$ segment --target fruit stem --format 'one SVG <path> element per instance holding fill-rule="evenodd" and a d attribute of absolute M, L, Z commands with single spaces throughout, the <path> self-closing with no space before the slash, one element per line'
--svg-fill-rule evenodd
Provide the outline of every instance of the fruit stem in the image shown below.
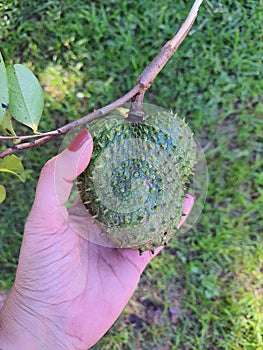
<path fill-rule="evenodd" d="M 143 110 L 143 101 L 145 93 L 145 91 L 142 91 L 138 93 L 131 99 L 131 105 L 130 110 L 128 114 L 127 121 L 134 122 L 142 122 L 145 116 L 145 112 Z"/>

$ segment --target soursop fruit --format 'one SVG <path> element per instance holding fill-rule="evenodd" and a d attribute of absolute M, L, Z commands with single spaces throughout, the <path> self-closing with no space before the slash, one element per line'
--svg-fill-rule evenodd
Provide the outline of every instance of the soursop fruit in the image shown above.
<path fill-rule="evenodd" d="M 196 157 L 196 147 L 192 132 L 185 122 L 171 112 L 158 112 L 146 117 L 142 122 L 129 122 L 117 109 L 114 113 L 94 120 L 87 126 L 93 138 L 94 148 L 90 163 L 83 173 L 78 178 L 78 187 L 81 198 L 86 208 L 100 227 L 102 232 L 115 243 L 116 247 L 138 249 L 142 252 L 146 250 L 151 250 L 166 243 L 177 230 L 178 225 L 183 214 L 183 204 L 186 193 L 186 185 L 193 173 Z"/>

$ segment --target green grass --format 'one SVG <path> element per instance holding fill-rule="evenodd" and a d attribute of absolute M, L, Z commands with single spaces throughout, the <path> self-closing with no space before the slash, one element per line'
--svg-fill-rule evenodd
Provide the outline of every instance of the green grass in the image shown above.
<path fill-rule="evenodd" d="M 263 96 L 262 61 L 263 53 L 261 20 L 263 9 L 263 1 L 224 1 L 205 1 L 190 36 L 183 43 L 176 54 L 160 74 L 147 94 L 146 101 L 178 112 L 180 116 L 185 116 L 205 150 L 208 165 L 209 183 L 207 200 L 199 221 L 193 229 L 174 238 L 168 247 L 146 269 L 136 293 L 115 325 L 93 349 L 130 350 L 162 349 L 195 350 L 261 350 L 263 346 L 263 224 Z M 29 65 L 39 77 L 45 89 L 46 102 L 44 116 L 40 124 L 40 131 L 51 130 L 110 102 L 123 94 L 135 84 L 136 78 L 161 47 L 172 35 L 184 18 L 191 2 L 166 0 L 152 1 L 140 0 L 90 1 L 76 0 L 72 10 L 72 1 L 46 1 L 4 0 L 0 13 L 0 48 L 7 63 L 15 62 Z M 14 277 L 25 219 L 30 209 L 39 172 L 45 161 L 57 153 L 61 140 L 37 149 L 20 152 L 29 177 L 25 184 L 18 183 L 12 175 L 1 176 L 0 182 L 7 184 L 8 196 L 1 208 L 0 245 L 0 290 L 9 290 Z"/>

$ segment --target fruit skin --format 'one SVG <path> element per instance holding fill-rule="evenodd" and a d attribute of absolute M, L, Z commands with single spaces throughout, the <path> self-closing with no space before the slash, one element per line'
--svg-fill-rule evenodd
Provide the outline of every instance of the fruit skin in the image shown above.
<path fill-rule="evenodd" d="M 193 171 L 196 159 L 196 147 L 192 132 L 185 122 L 171 112 L 158 112 L 149 116 L 141 123 L 128 122 L 117 110 L 103 118 L 96 119 L 90 123 L 88 127 L 94 142 L 92 158 L 89 165 L 78 178 L 78 186 L 81 198 L 88 211 L 94 218 L 104 234 L 105 234 L 115 243 L 115 247 L 137 249 L 141 252 L 145 250 L 153 250 L 157 247 L 165 244 L 177 229 L 178 225 L 183 214 L 183 204 L 187 182 Z"/>

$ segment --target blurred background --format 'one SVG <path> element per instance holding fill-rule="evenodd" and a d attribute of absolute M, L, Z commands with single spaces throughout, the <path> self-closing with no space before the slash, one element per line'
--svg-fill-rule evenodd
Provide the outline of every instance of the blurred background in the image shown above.
<path fill-rule="evenodd" d="M 215 350 L 263 350 L 263 340 L 263 132 L 262 25 L 263 1 L 203 1 L 197 20 L 190 33 L 171 60 L 156 79 L 152 87 L 147 93 L 145 101 L 174 111 L 186 119 L 202 146 L 208 163 L 209 185 L 206 204 L 198 222 L 188 233 L 180 233 L 145 270 L 138 288 L 124 311 L 113 327 L 93 349 L 153 350 Z M 7 64 L 20 63 L 27 65 L 38 77 L 45 92 L 45 107 L 39 130 L 43 132 L 55 129 L 121 96 L 135 85 L 138 76 L 167 40 L 173 36 L 191 8 L 193 1 L 151 0 L 108 0 L 88 1 L 52 0 L 48 1 L 2 0 L 0 4 L 0 49 Z M 26 169 L 27 181 L 21 184 L 14 176 L 0 174 L 0 182 L 7 188 L 7 198 L 0 206 L 0 294 L 4 295 L 13 283 L 25 220 L 30 210 L 39 173 L 46 160 L 57 154 L 62 140 L 58 139 L 40 148 L 31 149 L 18 153 Z M 23 134 L 30 132 L 24 127 L 16 125 L 16 133 Z M 8 145 L 1 144 L 0 150 Z"/>

